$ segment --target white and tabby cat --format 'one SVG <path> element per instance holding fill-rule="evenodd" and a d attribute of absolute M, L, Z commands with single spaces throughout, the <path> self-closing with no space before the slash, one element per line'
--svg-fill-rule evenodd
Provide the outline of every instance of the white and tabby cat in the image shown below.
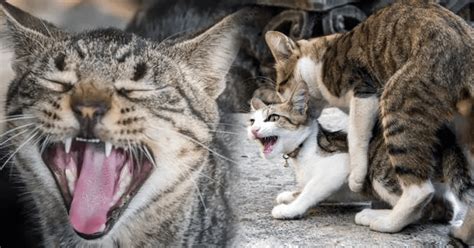
<path fill-rule="evenodd" d="M 272 158 L 285 157 L 294 168 L 299 190 L 280 193 L 276 199 L 278 204 L 272 211 L 272 216 L 277 219 L 290 219 L 302 217 L 308 209 L 326 199 L 347 184 L 350 171 L 347 138 L 347 134 L 341 131 L 331 132 L 325 129 L 318 123 L 317 119 L 307 113 L 309 96 L 305 85 L 300 85 L 293 93 L 288 101 L 267 105 L 258 98 L 252 98 L 251 105 L 254 111 L 251 115 L 250 124 L 248 128 L 248 136 L 253 139 L 261 145 L 262 156 L 268 159 Z M 422 217 L 433 219 L 450 219 L 449 208 L 444 206 L 445 190 L 451 190 L 441 180 L 451 181 L 455 180 L 462 181 L 454 164 L 468 168 L 467 162 L 462 151 L 456 143 L 454 134 L 447 128 L 443 128 L 440 132 L 438 138 L 443 140 L 444 145 L 436 148 L 435 156 L 440 160 L 437 184 L 438 191 L 420 216 L 414 216 L 413 222 Z M 378 198 L 393 206 L 399 201 L 402 191 L 394 169 L 389 160 L 386 146 L 379 128 L 374 128 L 374 137 L 369 144 L 369 164 L 368 177 L 364 184 L 364 193 L 369 196 Z M 371 220 L 377 212 L 367 208 L 356 216 L 356 223 L 361 224 Z M 459 205 L 458 200 L 454 197 L 449 199 Z"/>

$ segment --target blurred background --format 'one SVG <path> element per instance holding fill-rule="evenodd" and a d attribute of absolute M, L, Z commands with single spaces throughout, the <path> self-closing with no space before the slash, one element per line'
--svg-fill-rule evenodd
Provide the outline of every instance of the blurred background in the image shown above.
<path fill-rule="evenodd" d="M 126 25 L 127 21 L 131 19 L 143 0 L 9 0 L 10 3 L 47 20 L 54 23 L 67 28 L 73 31 L 78 31 L 84 29 L 88 29 L 99 26 L 111 26 L 123 28 Z"/>

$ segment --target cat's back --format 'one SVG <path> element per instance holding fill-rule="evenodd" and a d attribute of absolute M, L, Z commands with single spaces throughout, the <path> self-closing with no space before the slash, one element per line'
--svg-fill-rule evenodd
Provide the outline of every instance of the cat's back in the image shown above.
<path fill-rule="evenodd" d="M 381 82 L 385 81 L 410 60 L 416 60 L 418 65 L 425 65 L 429 67 L 434 64 L 443 65 L 453 64 L 452 60 L 456 58 L 460 70 L 467 70 L 474 65 L 474 40 L 472 28 L 461 18 L 438 4 L 427 0 L 400 0 L 393 4 L 376 12 L 346 35 L 346 40 L 350 40 L 351 47 L 349 54 L 353 59 L 364 64 L 373 71 Z M 436 70 L 443 71 L 447 68 L 437 66 Z"/>

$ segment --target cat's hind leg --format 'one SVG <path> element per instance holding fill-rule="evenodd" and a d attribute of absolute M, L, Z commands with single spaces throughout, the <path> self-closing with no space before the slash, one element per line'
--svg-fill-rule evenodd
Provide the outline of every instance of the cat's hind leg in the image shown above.
<path fill-rule="evenodd" d="M 392 210 L 381 212 L 370 222 L 370 229 L 375 231 L 391 233 L 399 232 L 405 227 L 421 218 L 424 208 L 431 200 L 434 194 L 435 189 L 429 180 L 418 185 L 414 184 L 404 187 L 403 188 L 403 192 L 399 200 Z"/>
<path fill-rule="evenodd" d="M 436 162 L 433 156 L 433 149 L 438 145 L 437 132 L 444 123 L 448 121 L 454 110 L 453 97 L 450 91 L 455 92 L 455 88 L 447 88 L 439 81 L 432 77 L 430 68 L 424 68 L 424 62 L 408 62 L 390 78 L 385 87 L 381 98 L 380 107 L 384 138 L 390 161 L 398 178 L 403 190 L 402 195 L 390 214 L 383 218 L 379 218 L 370 225 L 371 229 L 383 232 L 397 232 L 418 219 L 421 210 L 432 197 L 435 190 L 431 182 L 435 169 Z"/>

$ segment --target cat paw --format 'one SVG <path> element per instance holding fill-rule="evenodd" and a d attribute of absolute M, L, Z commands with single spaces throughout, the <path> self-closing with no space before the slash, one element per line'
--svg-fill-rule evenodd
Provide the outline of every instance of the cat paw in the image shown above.
<path fill-rule="evenodd" d="M 280 204 L 273 208 L 272 213 L 273 218 L 278 219 L 296 219 L 300 218 L 304 215 L 305 211 L 302 211 L 291 207 L 290 205 Z"/>
<path fill-rule="evenodd" d="M 295 192 L 289 191 L 285 191 L 277 195 L 276 202 L 279 204 L 287 204 L 291 203 L 295 198 L 296 200 Z"/>
<path fill-rule="evenodd" d="M 357 225 L 370 226 L 370 224 L 378 218 L 381 217 L 388 215 L 390 210 L 379 210 L 369 209 L 365 209 L 360 212 L 356 214 L 355 218 L 355 222 Z"/>
<path fill-rule="evenodd" d="M 464 228 L 461 226 L 452 226 L 450 229 L 449 234 L 450 236 L 460 240 L 464 243 L 469 246 L 474 246 L 474 236 L 473 238 L 471 234 L 470 236 L 469 228 L 464 227 Z"/>
<path fill-rule="evenodd" d="M 396 233 L 401 231 L 405 226 L 399 223 L 388 216 L 380 216 L 371 222 L 369 228 L 374 231 L 386 233 Z"/>
<path fill-rule="evenodd" d="M 350 173 L 349 180 L 349 188 L 354 192 L 361 192 L 365 181 L 366 173 L 356 172 L 358 171 L 353 171 Z"/>

